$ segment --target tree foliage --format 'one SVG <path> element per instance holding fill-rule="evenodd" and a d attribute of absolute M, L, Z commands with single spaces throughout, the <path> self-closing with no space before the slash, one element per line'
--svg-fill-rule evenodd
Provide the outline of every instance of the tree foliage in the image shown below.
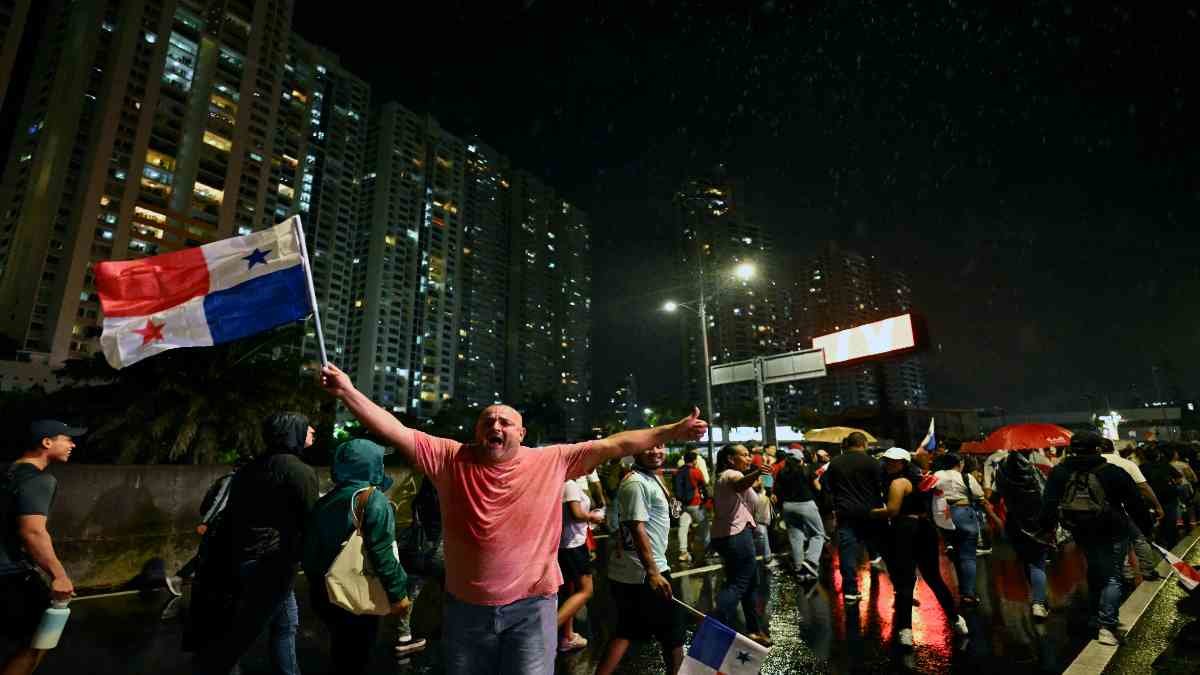
<path fill-rule="evenodd" d="M 138 463 L 218 463 L 262 452 L 261 423 L 271 413 L 287 410 L 304 413 L 318 430 L 318 444 L 312 451 L 318 457 L 328 453 L 323 440 L 330 438 L 335 404 L 319 387 L 314 372 L 306 368 L 292 346 L 299 344 L 299 326 L 292 326 L 256 337 L 210 348 L 175 349 L 155 356 L 118 371 L 110 368 L 102 358 L 68 362 L 60 373 L 79 383 L 48 395 L 35 392 L 3 400 L 5 418 L 61 417 L 90 428 L 81 446 L 79 459 L 89 462 Z"/>

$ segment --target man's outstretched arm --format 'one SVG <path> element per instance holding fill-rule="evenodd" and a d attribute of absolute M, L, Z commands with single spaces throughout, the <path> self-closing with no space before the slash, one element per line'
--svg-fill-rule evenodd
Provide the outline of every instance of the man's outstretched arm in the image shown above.
<path fill-rule="evenodd" d="M 641 453 L 651 448 L 673 442 L 695 441 L 703 437 L 708 428 L 707 422 L 700 419 L 698 407 L 694 409 L 692 414 L 672 424 L 658 426 L 648 429 L 639 429 L 620 432 L 595 442 L 588 463 L 588 471 L 608 460 Z"/>
<path fill-rule="evenodd" d="M 328 364 L 321 369 L 321 385 L 330 394 L 339 399 L 366 428 L 387 444 L 393 447 L 411 464 L 417 465 L 414 435 L 412 430 L 404 426 L 396 417 L 373 402 L 364 394 L 355 388 L 348 375 L 332 364 Z"/>

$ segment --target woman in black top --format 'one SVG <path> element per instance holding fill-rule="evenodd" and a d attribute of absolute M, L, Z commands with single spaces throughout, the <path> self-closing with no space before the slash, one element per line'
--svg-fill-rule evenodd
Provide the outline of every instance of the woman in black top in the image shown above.
<path fill-rule="evenodd" d="M 802 452 L 797 449 L 784 450 L 784 465 L 775 479 L 773 494 L 781 506 L 782 518 L 786 524 L 792 554 L 791 558 L 794 570 L 808 580 L 814 580 L 819 576 L 820 560 L 825 540 L 825 533 L 821 515 L 814 498 L 820 486 L 802 460 Z"/>
<path fill-rule="evenodd" d="M 894 608 L 894 622 L 900 645 L 907 648 L 912 646 L 912 609 L 917 569 L 936 597 L 957 635 L 967 635 L 967 623 L 956 611 L 953 595 L 941 577 L 937 530 L 931 519 L 932 486 L 925 483 L 930 479 L 911 463 L 909 453 L 901 448 L 891 448 L 881 456 L 885 472 L 884 484 L 885 506 L 871 511 L 872 518 L 890 519 L 888 543 L 885 558 L 895 595 Z"/>

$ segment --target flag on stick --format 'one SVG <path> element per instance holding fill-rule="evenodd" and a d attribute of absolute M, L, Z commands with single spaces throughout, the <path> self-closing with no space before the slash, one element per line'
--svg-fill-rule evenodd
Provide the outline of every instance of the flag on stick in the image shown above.
<path fill-rule="evenodd" d="M 931 417 L 927 434 L 919 445 L 918 448 L 923 448 L 931 452 L 937 448 L 937 444 L 935 430 L 935 420 Z"/>
<path fill-rule="evenodd" d="M 1200 586 L 1200 573 L 1191 565 L 1166 549 L 1157 544 L 1153 544 L 1178 574 L 1178 581 L 1181 586 L 1190 593 Z"/>
<path fill-rule="evenodd" d="M 679 675 L 758 675 L 769 650 L 712 618 L 706 616 L 697 630 L 679 671 Z"/>
<path fill-rule="evenodd" d="M 272 228 L 191 248 L 137 260 L 100 262 L 95 267 L 95 282 L 104 316 L 101 346 L 109 365 L 119 369 L 163 351 L 181 347 L 210 346 L 246 337 L 307 316 L 317 311 L 299 217 L 293 217 Z M 317 327 L 323 353 L 318 316 Z"/>

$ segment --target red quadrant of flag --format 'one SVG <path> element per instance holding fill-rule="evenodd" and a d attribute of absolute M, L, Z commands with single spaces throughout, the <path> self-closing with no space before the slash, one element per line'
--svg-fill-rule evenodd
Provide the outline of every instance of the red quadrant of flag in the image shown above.
<path fill-rule="evenodd" d="M 95 284 L 100 296 L 105 317 L 118 317 L 147 315 L 162 311 L 208 293 L 210 284 L 209 270 L 202 249 L 195 247 L 142 260 L 101 262 L 95 266 Z"/>

